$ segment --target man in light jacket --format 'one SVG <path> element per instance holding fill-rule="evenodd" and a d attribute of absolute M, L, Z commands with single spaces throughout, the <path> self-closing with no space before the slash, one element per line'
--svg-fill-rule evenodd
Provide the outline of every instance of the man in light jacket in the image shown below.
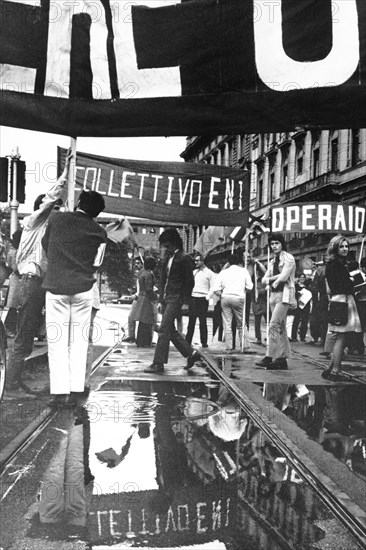
<path fill-rule="evenodd" d="M 287 360 L 291 354 L 290 346 L 286 328 L 286 321 L 287 313 L 289 308 L 296 308 L 297 304 L 295 296 L 295 274 L 296 266 L 294 257 L 286 251 L 286 243 L 282 234 L 270 234 L 268 240 L 269 245 L 275 257 L 270 262 L 269 267 L 262 280 L 263 284 L 270 287 L 270 306 L 272 314 L 269 329 L 266 356 L 256 364 L 270 370 L 288 369 Z"/>

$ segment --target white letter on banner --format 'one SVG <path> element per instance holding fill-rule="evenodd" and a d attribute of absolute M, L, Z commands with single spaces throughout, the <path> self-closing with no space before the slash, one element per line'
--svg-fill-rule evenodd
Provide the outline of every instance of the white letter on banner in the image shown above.
<path fill-rule="evenodd" d="M 308 224 L 308 220 L 313 218 L 313 213 L 309 213 L 309 210 L 313 210 L 315 209 L 315 205 L 305 205 L 303 208 L 303 212 L 302 229 L 307 230 L 315 230 L 316 228 L 314 224 Z"/>
<path fill-rule="evenodd" d="M 117 73 L 121 98 L 130 99 L 153 97 L 164 97 L 181 96 L 182 93 L 179 67 L 172 67 L 148 69 L 138 69 L 137 65 L 136 54 L 134 43 L 131 10 L 132 6 L 142 5 L 151 8 L 157 8 L 162 6 L 177 5 L 177 0 L 119 0 L 118 2 L 110 0 L 112 13 L 112 20 L 114 36 L 114 45 L 116 57 Z M 124 95 L 126 83 L 134 83 L 134 93 L 125 98 Z M 118 12 L 123 8 L 124 18 L 118 17 Z"/>
<path fill-rule="evenodd" d="M 341 85 L 349 79 L 355 71 L 359 63 L 360 55 L 358 16 L 356 0 L 337 0 L 338 10 L 336 16 L 337 22 L 334 14 L 332 27 L 333 33 L 332 50 L 325 59 L 311 62 L 300 62 L 292 60 L 286 53 L 283 46 L 282 16 L 278 15 L 274 21 L 262 16 L 254 21 L 256 66 L 259 76 L 267 86 L 278 91 L 287 91 L 286 87 L 289 82 L 296 82 L 302 89 L 311 88 L 316 85 L 320 87 Z M 259 5 L 266 5 L 266 0 L 255 0 Z"/>
<path fill-rule="evenodd" d="M 46 76 L 45 85 L 45 95 L 69 98 L 70 78 L 71 40 L 73 15 L 81 13 L 88 13 L 91 2 L 87 0 L 79 0 L 75 2 L 65 2 L 61 0 L 53 0 L 53 3 L 61 5 L 60 16 L 49 21 Z M 105 13 L 102 9 L 98 20 L 92 21 L 90 32 L 90 59 L 93 78 L 92 86 L 94 99 L 110 99 L 111 95 L 107 47 L 108 32 L 105 17 Z"/>
<path fill-rule="evenodd" d="M 355 217 L 354 222 L 354 228 L 355 232 L 363 234 L 363 231 L 365 223 L 365 215 L 366 209 L 363 207 L 355 207 L 355 211 L 354 216 Z"/>
<path fill-rule="evenodd" d="M 272 231 L 275 232 L 283 231 L 284 225 L 284 208 L 282 207 L 276 207 L 278 208 L 273 208 L 272 213 Z"/>
<path fill-rule="evenodd" d="M 326 205 L 319 204 L 318 207 L 318 215 L 319 219 L 318 222 L 318 226 L 319 230 L 326 230 L 330 231 L 332 226 L 331 222 L 332 216 L 332 208 L 330 204 L 324 204 Z M 324 226 L 325 223 L 325 228 Z"/>
<path fill-rule="evenodd" d="M 198 207 L 200 206 L 201 197 L 202 185 L 202 181 L 200 180 L 192 180 L 191 182 L 190 195 L 189 206 L 193 206 Z M 197 191 L 196 196 L 197 194 L 197 201 L 195 204 L 193 201 L 194 190 L 196 185 L 198 185 Z"/>
<path fill-rule="evenodd" d="M 292 228 L 292 226 L 295 222 L 295 224 L 299 224 L 300 220 L 300 210 L 299 206 L 290 206 L 287 208 L 286 225 L 286 231 L 290 231 Z"/>
<path fill-rule="evenodd" d="M 229 178 L 226 178 L 225 199 L 225 210 L 229 210 L 227 209 L 233 210 L 233 206 L 234 186 L 234 179 L 230 180 Z M 230 187 L 230 183 L 231 181 L 231 185 Z"/>
<path fill-rule="evenodd" d="M 334 230 L 339 230 L 339 228 L 344 231 L 348 230 L 347 229 L 345 217 L 344 208 L 342 205 L 338 205 L 336 211 L 335 219 L 334 224 Z"/>
<path fill-rule="evenodd" d="M 121 191 L 120 196 L 124 198 L 134 198 L 130 195 L 125 194 L 125 188 L 129 186 L 130 185 L 127 181 L 127 176 L 131 175 L 132 176 L 136 175 L 136 173 L 134 172 L 124 171 L 122 175 L 121 187 Z"/>
<path fill-rule="evenodd" d="M 221 182 L 221 179 L 216 177 L 211 177 L 211 181 L 209 198 L 208 207 L 218 209 L 219 207 L 219 205 L 213 203 L 213 197 L 219 194 L 219 192 L 214 190 L 215 184 L 217 182 Z"/>

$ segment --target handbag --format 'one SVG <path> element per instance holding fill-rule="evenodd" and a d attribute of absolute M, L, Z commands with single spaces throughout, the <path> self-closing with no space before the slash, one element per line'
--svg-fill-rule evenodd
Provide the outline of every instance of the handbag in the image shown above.
<path fill-rule="evenodd" d="M 328 323 L 335 326 L 345 326 L 348 322 L 348 301 L 346 296 L 344 301 L 338 301 L 332 300 L 329 302 L 328 317 Z"/>

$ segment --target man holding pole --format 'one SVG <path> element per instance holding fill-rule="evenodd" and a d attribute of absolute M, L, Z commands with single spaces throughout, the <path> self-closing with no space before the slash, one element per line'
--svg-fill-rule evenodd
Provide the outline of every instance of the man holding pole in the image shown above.
<path fill-rule="evenodd" d="M 10 351 L 6 379 L 5 393 L 4 400 L 18 399 L 27 395 L 27 388 L 22 384 L 21 375 L 24 368 L 24 359 L 29 356 L 33 349 L 33 343 L 37 328 L 36 322 L 44 305 L 45 293 L 42 284 L 47 266 L 47 260 L 41 242 L 45 230 L 51 214 L 56 206 L 60 203 L 62 192 L 68 179 L 71 156 L 70 150 L 66 157 L 64 170 L 54 186 L 44 195 L 39 195 L 34 204 L 34 212 L 23 220 L 23 230 L 16 258 L 20 280 L 19 292 L 20 298 L 20 306 L 18 312 L 17 330 L 12 349 Z"/>
<path fill-rule="evenodd" d="M 274 255 L 264 276 L 262 282 L 269 287 L 270 293 L 270 305 L 272 313 L 268 334 L 266 356 L 256 364 L 269 370 L 288 369 L 287 360 L 291 353 L 288 336 L 287 337 L 286 321 L 287 313 L 289 308 L 295 308 L 297 304 L 295 296 L 295 274 L 296 266 L 294 257 L 286 251 L 286 243 L 282 234 L 269 234 L 268 243 Z"/>

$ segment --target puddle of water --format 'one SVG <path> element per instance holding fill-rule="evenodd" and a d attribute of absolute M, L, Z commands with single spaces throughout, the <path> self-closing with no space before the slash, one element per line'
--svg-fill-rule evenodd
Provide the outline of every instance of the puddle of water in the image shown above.
<path fill-rule="evenodd" d="M 57 499 L 44 489 L 40 504 L 40 529 L 52 529 L 45 522 L 50 519 L 63 524 L 65 534 L 71 523 L 79 523 L 84 530 L 83 539 L 94 549 L 138 547 L 153 548 L 205 548 L 235 550 L 279 550 L 293 548 L 309 550 L 322 543 L 328 531 L 339 532 L 339 539 L 345 537 L 348 550 L 358 548 L 308 485 L 297 473 L 268 438 L 243 411 L 228 389 L 213 380 L 207 382 L 147 381 L 122 378 L 107 380 L 90 398 L 86 408 L 79 411 L 69 433 L 62 438 L 59 452 L 45 473 L 43 488 L 53 481 L 61 491 Z M 34 529 L 35 537 L 41 532 Z"/>
<path fill-rule="evenodd" d="M 354 474 L 366 481 L 366 402 L 364 386 L 356 384 L 316 386 L 305 385 L 265 383 L 261 385 L 264 397 L 271 402 L 287 416 L 293 420 L 313 440 L 320 444 L 324 450 L 330 452 L 339 460 L 347 464 Z"/>

